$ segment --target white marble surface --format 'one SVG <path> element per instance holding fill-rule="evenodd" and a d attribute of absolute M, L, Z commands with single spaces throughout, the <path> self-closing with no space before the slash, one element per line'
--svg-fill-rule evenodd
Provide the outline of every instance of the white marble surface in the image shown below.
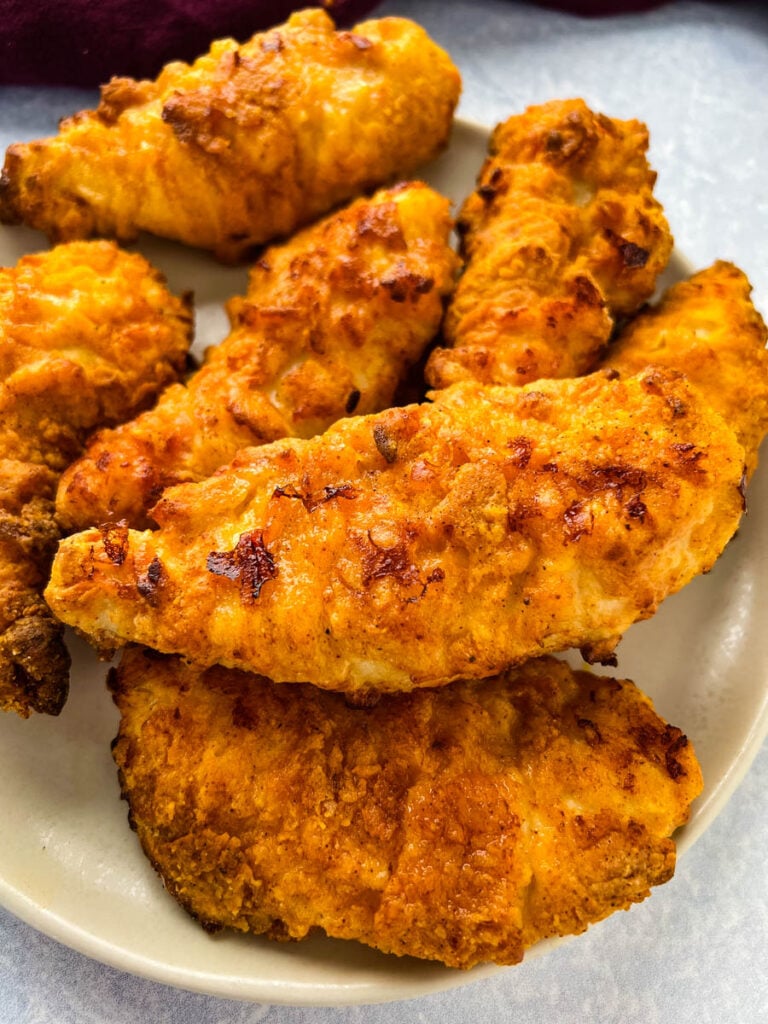
<path fill-rule="evenodd" d="M 675 879 L 628 915 L 619 914 L 543 958 L 450 992 L 404 1003 L 358 1008 L 297 1008 L 243 1004 L 179 991 L 122 973 L 71 951 L 0 910 L 0 1024 L 122 1024 L 135 1021 L 177 1024 L 277 1024 L 346 1024 L 355 1020 L 458 1024 L 466 1021 L 565 1024 L 578 1021 L 605 1024 L 766 1024 L 768 1011 L 768 747 L 764 746 L 738 790 L 713 826 L 681 860 Z M 666 207 L 680 249 L 699 267 L 721 256 L 739 263 L 754 281 L 756 304 L 768 315 L 768 199 L 765 164 L 768 159 L 768 14 L 762 4 L 676 3 L 639 15 L 584 20 L 505 0 L 388 2 L 376 11 L 414 16 L 450 51 L 464 74 L 465 89 L 460 114 L 489 124 L 532 102 L 578 94 L 610 115 L 642 117 L 652 129 L 652 161 L 659 171 L 658 193 Z M 50 131 L 54 119 L 91 100 L 87 94 L 0 88 L 0 144 Z"/>

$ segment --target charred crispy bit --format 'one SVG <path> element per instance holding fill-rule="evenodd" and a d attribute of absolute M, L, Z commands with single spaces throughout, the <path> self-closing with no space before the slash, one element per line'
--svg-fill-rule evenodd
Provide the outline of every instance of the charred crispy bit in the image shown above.
<path fill-rule="evenodd" d="M 445 336 L 451 348 L 435 350 L 427 366 L 427 378 L 434 387 L 443 387 L 458 380 L 473 379 L 488 383 L 522 384 L 540 377 L 564 377 L 582 374 L 594 367 L 610 337 L 614 319 L 635 311 L 653 293 L 657 277 L 668 261 L 673 243 L 661 206 L 651 194 L 656 176 L 647 163 L 648 132 L 638 121 L 617 121 L 591 111 L 581 99 L 534 106 L 498 126 L 491 139 L 490 154 L 480 174 L 476 191 L 465 202 L 459 220 L 465 269 L 446 317 Z"/>
<path fill-rule="evenodd" d="M 274 557 L 265 545 L 262 531 L 255 530 L 241 535 L 232 551 L 222 552 L 211 552 L 206 559 L 206 568 L 213 574 L 239 581 L 243 601 L 248 602 L 257 600 L 265 583 L 276 577 L 277 573 Z"/>
<path fill-rule="evenodd" d="M 277 687 L 265 679 L 219 668 L 198 670 L 173 657 L 159 660 L 133 648 L 126 652 L 110 683 L 122 718 L 113 751 L 131 820 L 143 848 L 172 895 L 208 930 L 227 927 L 280 939 L 301 939 L 316 927 L 335 937 L 356 940 L 387 952 L 436 960 L 461 969 L 484 961 L 517 964 L 526 949 L 544 937 L 582 932 L 591 924 L 648 896 L 650 887 L 669 880 L 675 865 L 674 831 L 687 820 L 691 803 L 702 787 L 695 753 L 680 730 L 666 724 L 632 683 L 597 677 L 546 657 L 486 681 L 384 697 L 373 708 L 349 707 L 343 696 L 308 686 Z"/>
<path fill-rule="evenodd" d="M 46 598 L 63 619 L 107 647 L 131 639 L 206 665 L 217 663 L 261 673 L 277 682 L 302 681 L 359 694 L 444 684 L 456 678 L 482 678 L 538 654 L 582 646 L 604 661 L 630 623 L 652 615 L 663 598 L 712 565 L 740 522 L 744 452 L 731 430 L 679 374 L 649 371 L 634 377 L 609 379 L 601 373 L 577 379 L 540 381 L 522 388 L 459 384 L 436 394 L 433 402 L 340 421 L 317 439 L 280 441 L 244 452 L 206 481 L 170 488 L 153 511 L 160 530 L 129 533 L 126 558 L 117 566 L 96 529 L 70 537 L 59 548 Z M 211 553 L 227 553 L 228 566 L 244 536 L 256 537 L 270 559 L 270 572 L 259 574 L 258 592 L 206 565 Z M 151 604 L 143 600 L 135 584 L 157 557 L 167 580 Z"/>
<path fill-rule="evenodd" d="M 732 264 L 720 260 L 710 267 L 671 287 L 656 307 L 642 312 L 622 331 L 602 365 L 613 371 L 632 374 L 651 364 L 680 370 L 732 428 L 745 448 L 748 476 L 756 469 L 759 446 L 768 429 L 768 357 L 766 324 L 750 300 L 751 286 L 745 274 Z"/>
<path fill-rule="evenodd" d="M 258 245 L 289 233 L 351 197 L 408 174 L 437 154 L 447 142 L 461 83 L 459 74 L 447 55 L 414 22 L 396 17 L 364 22 L 353 32 L 336 32 L 328 14 L 315 8 L 293 14 L 287 23 L 239 46 L 232 38 L 219 41 L 192 65 L 171 62 L 154 82 L 114 79 L 104 89 L 99 107 L 64 120 L 55 138 L 13 145 L 8 150 L 0 186 L 0 218 L 7 223 L 22 222 L 41 229 L 57 241 L 101 235 L 129 241 L 142 229 L 211 250 L 227 262 L 242 259 Z"/>
<path fill-rule="evenodd" d="M 230 300 L 231 333 L 220 345 L 209 350 L 204 367 L 185 384 L 169 388 L 155 407 L 129 424 L 95 435 L 84 456 L 65 473 L 58 494 L 58 515 L 69 530 L 123 518 L 136 527 L 148 524 L 148 512 L 165 488 L 177 482 L 202 479 L 231 459 L 240 448 L 288 436 L 311 436 L 352 411 L 365 415 L 390 405 L 397 385 L 439 329 L 444 300 L 452 288 L 456 259 L 449 245 L 451 224 L 448 201 L 420 182 L 380 191 L 305 230 L 286 243 L 269 249 L 252 269 L 248 295 Z M 397 298 L 381 282 L 398 279 L 402 286 Z M 433 285 L 427 290 L 419 283 L 428 278 Z"/>
<path fill-rule="evenodd" d="M 77 242 L 22 259 L 16 267 L 0 270 L 0 568 L 0 708 L 26 716 L 32 711 L 57 714 L 67 696 L 69 660 L 63 639 L 63 627 L 53 619 L 42 597 L 59 534 L 53 504 L 59 472 L 80 453 L 89 430 L 135 414 L 182 372 L 191 334 L 191 317 L 186 302 L 170 295 L 159 275 L 141 257 L 124 253 L 108 242 Z"/>

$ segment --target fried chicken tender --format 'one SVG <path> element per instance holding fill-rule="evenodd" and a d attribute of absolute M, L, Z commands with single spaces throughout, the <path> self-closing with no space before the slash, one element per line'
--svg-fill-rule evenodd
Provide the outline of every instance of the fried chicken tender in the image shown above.
<path fill-rule="evenodd" d="M 158 273 L 141 257 L 122 252 L 110 242 L 76 242 L 42 253 L 23 257 L 16 267 L 0 270 L 0 645 L 0 708 L 27 716 L 32 710 L 57 714 L 67 697 L 69 660 L 63 641 L 63 627 L 54 620 L 41 596 L 59 536 L 53 504 L 59 472 L 81 452 L 87 435 L 93 428 L 134 414 L 182 371 L 191 335 L 191 317 L 187 302 L 170 295 Z"/>
<path fill-rule="evenodd" d="M 443 689 L 387 696 L 372 708 L 350 708 L 342 696 L 304 685 L 279 687 L 262 678 L 216 667 L 203 672 L 178 660 L 131 648 L 110 680 L 121 717 L 114 753 L 133 828 L 170 893 L 210 931 L 224 926 L 281 939 L 300 939 L 317 929 L 397 954 L 438 960 L 463 969 L 484 961 L 513 965 L 540 938 L 582 932 L 590 924 L 649 896 L 649 888 L 671 878 L 675 863 L 674 831 L 687 820 L 691 802 L 701 790 L 701 774 L 692 748 L 680 730 L 663 722 L 634 685 L 574 670 L 548 657 L 482 683 L 460 682 Z"/>
<path fill-rule="evenodd" d="M 657 278 L 668 262 L 673 242 L 662 208 L 652 193 L 656 176 L 647 163 L 648 131 L 639 121 L 619 121 L 591 111 L 581 99 L 537 105 L 497 126 L 491 138 L 489 156 L 479 175 L 477 188 L 465 202 L 458 223 L 466 266 L 447 314 L 444 334 L 450 348 L 436 348 L 426 368 L 429 384 L 441 388 L 459 380 L 472 379 L 495 384 L 523 384 L 538 378 L 578 376 L 594 368 L 611 334 L 615 319 L 633 312 L 653 294 Z"/>
<path fill-rule="evenodd" d="M 135 526 L 149 525 L 147 513 L 165 488 L 178 482 L 202 479 L 232 459 L 239 448 L 289 436 L 312 436 L 351 412 L 370 413 L 390 405 L 397 385 L 439 329 L 445 299 L 452 288 L 456 258 L 449 244 L 451 221 L 448 201 L 420 182 L 381 191 L 304 230 L 288 242 L 268 249 L 251 271 L 248 295 L 228 303 L 232 332 L 219 346 L 208 350 L 205 366 L 186 383 L 168 388 L 155 407 L 132 422 L 95 436 L 83 457 L 63 475 L 57 500 L 59 518 L 68 530 L 121 518 Z"/>
<path fill-rule="evenodd" d="M 258 245 L 292 231 L 349 198 L 411 172 L 437 154 L 447 142 L 461 83 L 457 68 L 419 26 L 404 18 L 366 21 L 350 31 L 336 32 L 328 14 L 313 8 L 292 15 L 288 22 L 239 46 L 232 39 L 219 40 L 195 64 L 170 63 L 155 82 L 116 78 L 103 88 L 99 107 L 64 120 L 57 137 L 9 147 L 0 190 L 0 219 L 7 223 L 25 222 L 58 241 L 100 235 L 130 241 L 141 229 L 211 250 L 224 261 L 237 261 Z"/>
<path fill-rule="evenodd" d="M 759 445 L 768 431 L 768 358 L 766 325 L 751 301 L 751 285 L 745 274 L 731 263 L 718 261 L 710 267 L 671 287 L 657 306 L 642 312 L 627 325 L 611 348 L 602 365 L 632 375 L 650 364 L 681 370 L 733 429 L 745 449 L 748 476 L 756 469 Z"/>
<path fill-rule="evenodd" d="M 315 440 L 288 439 L 241 452 L 230 465 L 201 483 L 171 487 L 152 511 L 160 530 L 137 532 L 117 524 L 76 534 L 60 544 L 46 596 L 57 615 L 107 649 L 130 639 L 203 665 L 219 664 L 260 673 L 278 682 L 304 681 L 366 697 L 369 691 L 394 691 L 488 676 L 535 655 L 580 646 L 591 660 L 607 660 L 628 625 L 653 613 L 662 599 L 711 566 L 740 523 L 744 451 L 727 425 L 680 376 L 649 371 L 626 379 L 598 374 L 578 379 L 541 381 L 523 388 L 492 388 L 468 382 L 437 393 L 434 403 L 389 409 L 377 415 L 342 420 Z"/>

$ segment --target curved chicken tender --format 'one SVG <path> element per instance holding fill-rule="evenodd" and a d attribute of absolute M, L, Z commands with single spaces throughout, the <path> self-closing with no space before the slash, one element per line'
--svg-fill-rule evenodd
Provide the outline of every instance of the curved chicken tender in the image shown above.
<path fill-rule="evenodd" d="M 208 480 L 169 489 L 152 512 L 161 529 L 142 534 L 117 525 L 70 536 L 59 548 L 46 596 L 59 617 L 108 647 L 132 639 L 205 665 L 217 663 L 262 673 L 278 682 L 301 681 L 352 692 L 403 690 L 490 675 L 531 656 L 581 645 L 592 659 L 608 659 L 622 632 L 634 621 L 650 616 L 663 598 L 711 566 L 737 527 L 743 508 L 743 451 L 731 431 L 682 378 L 650 372 L 624 380 L 603 376 L 540 382 L 521 389 L 455 385 L 429 403 L 341 421 L 316 440 L 283 440 L 245 452 Z"/>
<path fill-rule="evenodd" d="M 494 384 L 523 384 L 538 378 L 576 376 L 593 369 L 612 332 L 613 319 L 633 312 L 653 294 L 657 277 L 669 260 L 673 241 L 660 205 L 651 194 L 656 176 L 647 163 L 648 131 L 639 121 L 617 121 L 591 111 L 581 99 L 534 106 L 496 127 L 489 146 L 490 155 L 480 173 L 476 190 L 465 202 L 458 221 L 466 267 L 446 316 L 445 337 L 451 348 L 435 350 L 427 366 L 427 381 L 438 388 L 466 378 Z"/>
<path fill-rule="evenodd" d="M 9 147 L 0 192 L 0 218 L 7 223 L 25 222 L 58 241 L 100 234 L 129 241 L 142 229 L 214 251 L 224 261 L 242 259 L 254 246 L 290 232 L 341 202 L 411 171 L 436 155 L 447 142 L 461 79 L 447 55 L 411 20 L 395 18 L 367 21 L 351 31 L 336 32 L 328 14 L 315 9 L 295 13 L 286 23 L 239 46 L 234 40 L 221 40 L 193 64 L 169 63 L 155 82 L 114 79 L 103 90 L 98 110 L 81 112 L 63 122 L 58 137 Z"/>
<path fill-rule="evenodd" d="M 370 413 L 390 405 L 397 385 L 439 329 L 445 299 L 452 288 L 456 258 L 449 245 L 451 225 L 448 201 L 420 182 L 378 192 L 300 233 L 284 245 L 269 248 L 251 271 L 248 295 L 228 303 L 232 332 L 219 346 L 208 350 L 205 366 L 185 384 L 168 388 L 155 407 L 130 423 L 95 436 L 84 456 L 63 475 L 57 502 L 59 518 L 68 530 L 122 518 L 135 526 L 147 525 L 147 513 L 165 488 L 177 482 L 202 479 L 233 458 L 238 449 L 287 436 L 311 436 L 351 412 Z"/>
<path fill-rule="evenodd" d="M 748 476 L 757 467 L 758 449 L 768 429 L 768 332 L 761 316 L 750 301 L 751 285 L 743 272 L 730 263 L 718 261 L 710 267 L 671 287 L 657 306 L 641 313 L 622 331 L 602 365 L 631 375 L 649 364 L 674 368 L 684 373 L 732 428 L 745 448 Z"/>
<path fill-rule="evenodd" d="M 551 658 L 531 662 L 504 677 L 384 698 L 371 709 L 351 709 L 340 696 L 308 686 L 277 687 L 263 679 L 217 668 L 205 671 L 134 649 L 127 652 L 110 682 L 122 717 L 114 753 L 133 828 L 170 893 L 209 930 L 223 926 L 295 940 L 320 927 L 330 936 L 357 940 L 387 952 L 439 960 L 463 969 L 485 960 L 512 965 L 540 938 L 582 932 L 588 925 L 647 897 L 650 888 L 671 878 L 675 863 L 674 830 L 687 820 L 690 803 L 701 790 L 701 775 L 693 750 L 680 730 L 663 722 L 634 685 L 575 671 Z"/>
<path fill-rule="evenodd" d="M 94 428 L 135 414 L 183 370 L 191 335 L 191 315 L 186 301 L 171 296 L 159 274 L 140 256 L 125 253 L 109 242 L 78 242 L 22 258 L 16 267 L 0 269 L 0 646 L 0 708 L 28 715 L 32 710 L 56 714 L 67 696 L 69 659 L 62 639 L 63 629 L 52 617 L 41 596 L 59 535 L 53 501 L 59 472 L 81 452 L 87 434 Z"/>

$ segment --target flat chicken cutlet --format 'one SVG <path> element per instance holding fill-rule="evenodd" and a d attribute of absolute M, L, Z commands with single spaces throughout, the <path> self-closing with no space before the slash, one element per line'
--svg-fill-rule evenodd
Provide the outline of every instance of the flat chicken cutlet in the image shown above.
<path fill-rule="evenodd" d="M 43 230 L 55 241 L 100 235 L 130 241 L 141 229 L 213 251 L 224 261 L 237 261 L 268 240 L 286 235 L 340 203 L 394 179 L 405 177 L 437 154 L 447 144 L 461 79 L 450 59 L 419 26 L 404 18 L 365 21 L 350 31 L 338 31 L 323 10 L 311 9 L 293 14 L 287 23 L 239 45 L 232 39 L 218 41 L 192 65 L 177 62 L 167 65 L 155 82 L 116 78 L 103 88 L 99 108 L 67 118 L 54 138 L 10 146 L 0 184 L 0 218 L 6 223 L 21 222 Z"/>
<path fill-rule="evenodd" d="M 251 271 L 248 295 L 228 302 L 232 332 L 219 346 L 208 349 L 205 366 L 185 383 L 167 388 L 156 406 L 133 421 L 93 437 L 84 455 L 62 477 L 57 502 L 59 519 L 69 530 L 121 519 L 141 528 L 149 524 L 148 512 L 168 485 L 204 478 L 234 457 L 238 449 L 289 436 L 313 436 L 347 414 L 376 412 L 390 405 L 397 387 L 439 329 L 445 301 L 453 286 L 456 258 L 449 244 L 451 221 L 448 201 L 420 182 L 378 192 L 302 231 L 288 242 L 267 249 Z"/>
<path fill-rule="evenodd" d="M 674 831 L 687 820 L 691 803 L 701 789 L 701 774 L 692 748 L 681 731 L 663 721 L 633 683 L 573 671 L 565 664 L 546 657 L 489 680 L 384 697 L 372 708 L 351 708 L 342 696 L 304 685 L 278 687 L 264 679 L 217 667 L 205 671 L 134 648 L 126 652 L 110 681 L 121 718 L 114 753 L 133 828 L 169 892 L 209 930 L 228 927 L 281 939 L 300 939 L 317 928 L 334 937 L 356 940 L 387 952 L 442 961 L 463 969 L 484 961 L 513 965 L 540 938 L 583 932 L 590 924 L 649 896 L 649 888 L 671 878 L 675 863 Z"/>
<path fill-rule="evenodd" d="M 745 274 L 731 263 L 717 260 L 712 266 L 669 288 L 658 305 L 640 313 L 619 335 L 602 364 L 606 368 L 632 375 L 649 364 L 679 369 L 733 429 L 745 449 L 747 472 L 750 477 L 757 465 L 759 447 L 768 429 L 768 358 L 766 325 L 751 301 L 751 286 Z"/>
<path fill-rule="evenodd" d="M 136 413 L 182 372 L 191 338 L 191 316 L 187 301 L 171 296 L 159 274 L 141 256 L 124 253 L 110 242 L 76 242 L 22 258 L 16 267 L 0 269 L 0 577 L 0 709 L 15 711 L 26 717 L 31 711 L 58 714 L 67 696 L 69 660 L 63 640 L 63 626 L 54 620 L 41 595 L 60 534 L 53 510 L 58 474 L 81 453 L 87 435 L 96 426 L 115 423 Z"/>
<path fill-rule="evenodd" d="M 46 596 L 57 615 L 107 649 L 133 640 L 203 665 L 218 664 L 260 673 L 278 682 L 304 681 L 358 695 L 440 685 L 458 678 L 483 678 L 534 656 L 580 646 L 590 660 L 609 660 L 623 630 L 653 613 L 662 599 L 711 567 L 738 525 L 743 509 L 744 452 L 731 430 L 678 374 L 648 371 L 633 378 L 601 373 L 578 379 L 542 381 L 520 388 L 459 384 L 436 394 L 433 402 L 340 421 L 315 440 L 289 439 L 241 452 L 231 464 L 203 482 L 170 488 L 152 511 L 160 529 L 137 533 L 118 523 L 76 534 L 61 543 Z"/>
<path fill-rule="evenodd" d="M 574 99 L 531 107 L 496 127 L 476 188 L 464 204 L 458 222 L 465 268 L 447 313 L 444 333 L 448 348 L 436 348 L 427 365 L 427 381 L 436 388 L 466 379 L 495 384 L 523 384 L 539 378 L 578 376 L 594 368 L 611 335 L 615 321 L 637 310 L 652 294 L 671 253 L 672 239 L 663 211 L 652 191 L 657 176 L 647 163 L 648 131 L 639 121 L 619 121 L 591 111 L 582 100 Z"/>

